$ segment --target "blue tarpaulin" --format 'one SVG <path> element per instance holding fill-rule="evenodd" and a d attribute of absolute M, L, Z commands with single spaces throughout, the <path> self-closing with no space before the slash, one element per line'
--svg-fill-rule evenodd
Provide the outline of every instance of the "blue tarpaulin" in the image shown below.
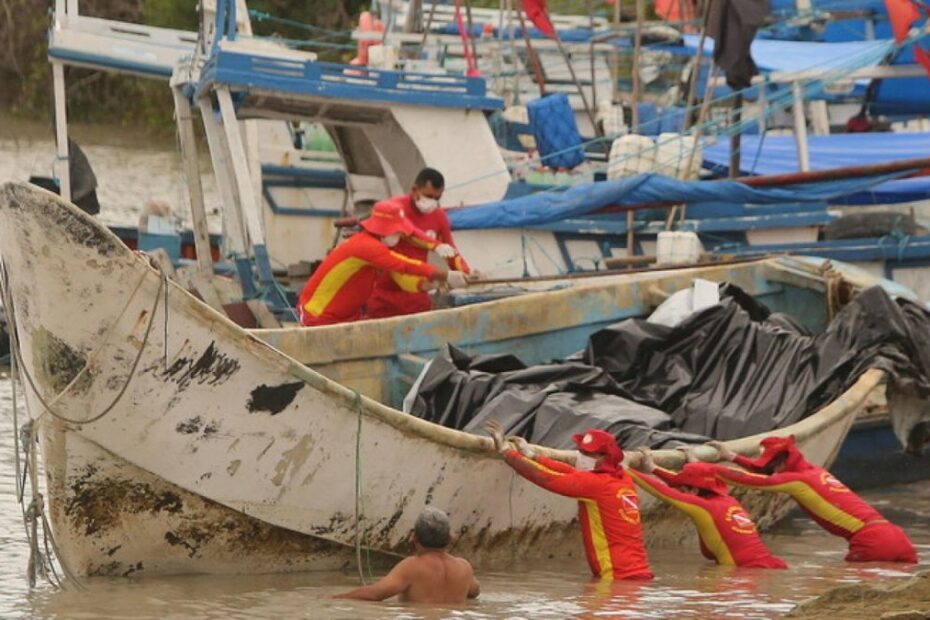
<path fill-rule="evenodd" d="M 859 68 L 877 65 L 894 47 L 893 40 L 884 40 L 829 43 L 802 41 L 786 41 L 756 38 L 751 45 L 751 56 L 762 72 L 781 71 L 798 71 L 812 69 L 822 70 Z M 699 42 L 699 35 L 684 35 L 684 46 L 690 55 L 697 49 Z M 706 38 L 704 48 L 705 56 L 712 56 L 714 48 L 713 38 Z"/>
<path fill-rule="evenodd" d="M 857 193 L 902 174 L 800 184 L 778 187 L 756 188 L 733 181 L 683 181 L 652 173 L 615 180 L 591 183 L 573 187 L 564 191 L 546 191 L 518 198 L 469 207 L 449 209 L 448 213 L 453 229 L 473 229 L 519 227 L 547 224 L 592 213 L 604 207 L 615 205 L 629 206 L 660 203 L 724 202 L 742 204 L 759 204 L 817 202 Z"/>
<path fill-rule="evenodd" d="M 930 156 L 930 133 L 860 133 L 807 137 L 812 170 L 885 163 Z M 741 140 L 740 166 L 742 175 L 771 175 L 797 172 L 799 168 L 796 143 L 793 136 L 744 136 Z M 930 177 L 921 177 L 913 179 L 894 180 L 830 201 L 836 204 L 880 204 L 928 199 L 930 195 Z M 722 173 L 729 168 L 729 140 L 720 140 L 716 144 L 703 146 L 704 166 Z"/>

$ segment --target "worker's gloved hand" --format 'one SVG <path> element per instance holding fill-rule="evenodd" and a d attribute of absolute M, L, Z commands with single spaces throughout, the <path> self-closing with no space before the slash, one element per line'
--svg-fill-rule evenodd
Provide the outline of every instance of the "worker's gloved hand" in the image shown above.
<path fill-rule="evenodd" d="M 455 289 L 460 288 L 464 288 L 469 284 L 466 276 L 462 271 L 448 271 L 448 273 L 446 281 L 451 288 Z"/>
<path fill-rule="evenodd" d="M 494 443 L 494 446 L 497 451 L 503 453 L 510 449 L 510 444 L 505 440 L 503 427 L 496 420 L 489 420 L 485 426 L 485 428 L 490 435 Z"/>
<path fill-rule="evenodd" d="M 448 259 L 453 257 L 457 255 L 457 251 L 452 245 L 443 243 L 436 246 L 433 251 L 439 256 L 444 259 Z"/>
<path fill-rule="evenodd" d="M 707 443 L 707 445 L 711 446 L 717 450 L 719 459 L 727 461 L 733 461 L 737 454 L 725 446 L 722 442 L 714 440 Z"/>
<path fill-rule="evenodd" d="M 429 292 L 439 290 L 441 287 L 441 282 L 425 279 L 420 285 L 420 292 Z"/>
<path fill-rule="evenodd" d="M 536 452 L 528 443 L 524 438 L 517 436 L 510 436 L 508 439 L 523 456 L 532 459 L 536 457 Z"/>

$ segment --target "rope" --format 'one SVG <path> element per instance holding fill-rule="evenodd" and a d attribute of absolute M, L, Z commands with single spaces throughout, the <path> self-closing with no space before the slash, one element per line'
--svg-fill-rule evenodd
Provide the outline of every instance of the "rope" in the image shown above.
<path fill-rule="evenodd" d="M 298 21 L 272 15 L 266 12 L 254 9 L 249 9 L 248 12 L 250 17 L 254 18 L 257 22 L 267 21 L 289 26 L 313 32 L 317 32 L 329 36 L 338 36 L 347 37 L 351 36 L 352 31 L 348 30 L 333 30 Z"/>
<path fill-rule="evenodd" d="M 77 425 L 93 423 L 101 419 L 111 411 L 119 402 L 127 390 L 134 376 L 150 336 L 161 295 L 167 279 L 159 279 L 159 286 L 151 310 L 143 339 L 138 352 L 131 366 L 129 374 L 121 389 L 111 403 L 101 411 L 87 419 L 79 420 L 70 418 L 55 411 L 53 407 L 57 402 L 77 381 L 91 366 L 93 361 L 107 343 L 115 328 L 129 307 L 136 293 L 140 288 L 147 274 L 145 273 L 117 318 L 112 324 L 100 347 L 88 356 L 84 366 L 50 403 L 46 402 L 22 359 L 18 338 L 14 336 L 16 329 L 11 330 L 11 349 L 22 371 L 34 393 L 45 409 L 40 416 L 47 412 L 56 418 L 64 422 Z M 4 265 L 4 279 L 8 282 L 8 274 Z M 14 311 L 11 304 L 8 311 L 13 315 Z"/>

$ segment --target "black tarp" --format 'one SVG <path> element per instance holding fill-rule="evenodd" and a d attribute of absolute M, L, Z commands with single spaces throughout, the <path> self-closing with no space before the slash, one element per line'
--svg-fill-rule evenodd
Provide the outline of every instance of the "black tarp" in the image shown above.
<path fill-rule="evenodd" d="M 897 386 L 924 397 L 930 393 L 930 313 L 911 301 L 892 299 L 878 286 L 862 292 L 840 311 L 824 332 L 813 336 L 787 316 L 773 313 L 736 287 L 724 285 L 721 303 L 694 314 L 674 328 L 630 318 L 592 334 L 585 350 L 562 361 L 528 367 L 512 355 L 472 357 L 450 345 L 433 361 L 423 376 L 410 413 L 443 425 L 481 434 L 485 421 L 496 418 L 510 432 L 539 444 L 562 448 L 572 447 L 571 434 L 595 427 L 612 432 L 625 447 L 644 445 L 659 448 L 704 441 L 708 438 L 730 439 L 785 427 L 820 409 L 850 387 L 867 368 L 877 367 L 892 372 Z"/>

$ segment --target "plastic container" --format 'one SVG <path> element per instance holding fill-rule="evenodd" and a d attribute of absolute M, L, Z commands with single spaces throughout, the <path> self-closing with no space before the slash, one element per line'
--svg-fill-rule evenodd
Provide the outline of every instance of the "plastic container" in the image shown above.
<path fill-rule="evenodd" d="M 597 106 L 596 115 L 596 121 L 601 124 L 604 136 L 622 136 L 628 134 L 628 128 L 625 121 L 623 106 L 614 104 L 609 101 L 600 101 Z"/>
<path fill-rule="evenodd" d="M 607 173 L 607 179 L 616 179 L 654 171 L 656 160 L 655 142 L 650 137 L 634 134 L 629 134 L 613 141 L 609 155 Z"/>
<path fill-rule="evenodd" d="M 688 167 L 689 157 L 691 162 L 690 179 L 697 179 L 702 165 L 702 150 L 698 142 L 695 150 L 695 137 L 691 136 L 686 136 L 676 133 L 662 133 L 657 139 L 656 163 L 655 168 L 657 172 L 664 175 L 677 178 L 685 178 L 685 172 Z M 690 156 L 692 149 L 696 151 L 693 157 Z"/>
<path fill-rule="evenodd" d="M 702 245 L 696 233 L 680 231 L 663 231 L 658 234 L 656 250 L 657 264 L 690 264 L 697 263 L 703 250 Z"/>
<path fill-rule="evenodd" d="M 576 124 L 575 117 L 567 96 L 562 92 L 530 101 L 526 106 L 531 127 L 543 165 L 553 168 L 574 168 L 584 161 L 585 155 L 581 145 L 582 141 Z"/>

